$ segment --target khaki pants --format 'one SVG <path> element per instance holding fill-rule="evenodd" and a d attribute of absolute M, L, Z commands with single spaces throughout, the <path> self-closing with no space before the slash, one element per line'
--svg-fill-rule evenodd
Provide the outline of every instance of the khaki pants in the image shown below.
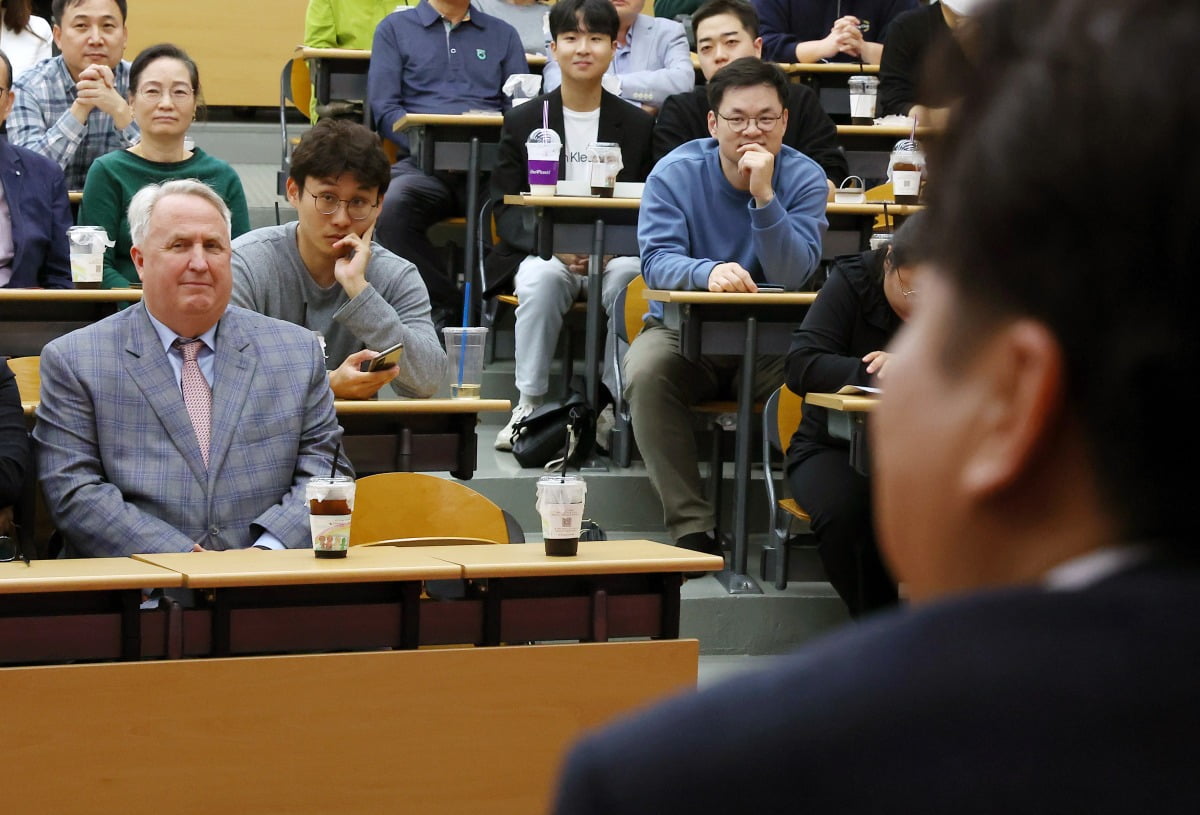
<path fill-rule="evenodd" d="M 625 359 L 626 390 L 635 437 L 648 471 L 649 478 L 663 505 L 665 524 L 669 535 L 676 540 L 685 535 L 714 529 L 715 523 L 714 510 L 705 497 L 698 466 L 698 453 L 693 427 L 692 406 L 705 401 L 736 397 L 740 357 L 703 357 L 696 361 L 689 360 L 680 353 L 678 332 L 651 320 L 632 344 Z M 784 382 L 784 357 L 764 356 L 758 359 L 754 373 L 754 399 L 762 402 Z"/>

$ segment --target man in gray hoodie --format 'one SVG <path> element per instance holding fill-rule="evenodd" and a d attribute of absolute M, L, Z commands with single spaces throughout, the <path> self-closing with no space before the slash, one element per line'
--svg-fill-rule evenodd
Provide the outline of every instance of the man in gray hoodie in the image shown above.
<path fill-rule="evenodd" d="M 447 358 L 431 321 L 429 295 L 414 265 L 371 241 L 380 203 L 390 178 L 390 165 L 374 134 L 362 125 L 344 120 L 322 120 L 304 135 L 294 151 L 287 186 L 287 199 L 297 209 L 298 221 L 248 232 L 233 242 L 233 304 L 309 328 L 322 336 L 333 394 L 338 398 L 364 399 L 373 397 L 387 383 L 401 396 L 428 397 L 438 390 Z M 397 364 L 372 373 L 361 370 L 362 364 L 399 343 L 404 345 Z"/>

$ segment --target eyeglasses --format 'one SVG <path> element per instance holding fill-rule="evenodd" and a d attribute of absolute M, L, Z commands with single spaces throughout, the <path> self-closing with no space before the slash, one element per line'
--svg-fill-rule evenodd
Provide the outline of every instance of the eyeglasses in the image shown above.
<path fill-rule="evenodd" d="M 756 122 L 758 129 L 763 132 L 770 132 L 781 119 L 782 115 L 768 114 L 755 117 L 733 116 L 732 117 L 717 113 L 718 117 L 725 120 L 732 131 L 736 133 L 740 133 L 746 130 L 751 122 Z"/>
<path fill-rule="evenodd" d="M 11 562 L 19 559 L 23 561 L 26 565 L 30 564 L 29 558 L 21 548 L 17 540 L 6 535 L 0 536 L 0 562 Z"/>
<path fill-rule="evenodd" d="M 372 203 L 363 198 L 355 198 L 347 201 L 329 193 L 314 194 L 305 189 L 305 193 L 313 198 L 316 211 L 323 215 L 334 215 L 342 205 L 345 205 L 348 216 L 354 220 L 364 220 L 370 216 L 372 210 L 379 206 L 378 201 Z"/>
<path fill-rule="evenodd" d="M 904 282 L 900 272 L 900 265 L 894 266 L 897 281 L 900 287 L 900 292 L 905 299 L 913 297 L 917 294 L 917 290 L 908 288 Z"/>
<path fill-rule="evenodd" d="M 184 104 L 194 97 L 194 89 L 180 86 L 169 90 L 169 95 L 172 101 L 177 104 Z M 155 87 L 151 87 L 136 92 L 149 102 L 156 104 L 162 100 L 164 93 L 162 89 Z"/>

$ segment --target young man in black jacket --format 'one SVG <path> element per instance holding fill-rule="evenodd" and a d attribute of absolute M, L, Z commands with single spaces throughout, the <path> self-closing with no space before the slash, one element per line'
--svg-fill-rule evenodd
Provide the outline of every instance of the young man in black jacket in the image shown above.
<path fill-rule="evenodd" d="M 528 190 L 525 142 L 532 131 L 542 126 L 543 104 L 548 104 L 548 126 L 560 135 L 563 146 L 559 162 L 560 180 L 588 180 L 588 145 L 593 142 L 617 143 L 621 149 L 623 167 L 616 180 L 643 182 L 651 166 L 650 145 L 654 119 L 637 106 L 603 90 L 600 82 L 615 53 L 619 18 L 610 0 L 560 0 L 550 12 L 551 54 L 562 70 L 561 86 L 506 113 L 491 187 L 498 231 L 503 241 L 498 255 L 525 255 L 515 273 L 515 290 L 520 302 L 516 312 L 516 383 L 521 397 L 507 425 L 498 433 L 495 448 L 510 451 L 513 426 L 542 402 L 549 386 L 549 368 L 565 313 L 577 298 L 587 296 L 588 255 L 562 254 L 544 258 L 534 255 L 534 223 L 529 208 L 503 206 L 503 196 Z M 607 258 L 600 297 L 607 313 L 620 290 L 642 270 L 638 257 Z M 612 390 L 614 360 L 606 355 L 603 381 Z"/>
<path fill-rule="evenodd" d="M 762 42 L 759 32 L 759 19 L 754 7 L 744 0 L 709 0 L 693 15 L 692 22 L 696 37 L 697 56 L 706 81 L 721 67 L 739 58 L 751 56 L 761 58 Z M 789 116 L 783 142 L 816 161 L 826 173 L 831 190 L 840 184 L 848 174 L 847 160 L 838 145 L 836 127 L 811 89 L 798 83 L 789 83 L 787 105 Z M 654 133 L 654 157 L 655 161 L 685 142 L 709 136 L 707 117 L 709 106 L 706 85 L 699 85 L 691 91 L 668 97 L 660 111 Z"/>

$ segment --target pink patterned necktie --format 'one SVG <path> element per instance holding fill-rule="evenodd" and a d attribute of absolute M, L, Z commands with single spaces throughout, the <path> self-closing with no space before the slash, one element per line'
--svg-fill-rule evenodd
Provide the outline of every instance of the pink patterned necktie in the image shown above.
<path fill-rule="evenodd" d="M 201 340 L 177 338 L 173 344 L 181 351 L 183 358 L 182 376 L 181 380 L 184 403 L 190 418 L 205 466 L 208 468 L 211 425 L 211 390 L 199 367 L 197 356 L 201 346 Z"/>

